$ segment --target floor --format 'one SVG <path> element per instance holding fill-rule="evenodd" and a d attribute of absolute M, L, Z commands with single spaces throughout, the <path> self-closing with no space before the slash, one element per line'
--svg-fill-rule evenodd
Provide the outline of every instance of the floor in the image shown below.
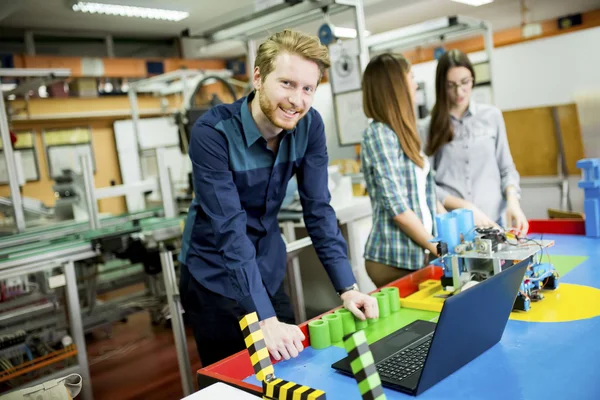
<path fill-rule="evenodd" d="M 114 324 L 110 337 L 103 332 L 96 332 L 87 338 L 88 358 L 94 396 L 95 400 L 112 399 L 127 400 L 132 399 L 159 400 L 181 399 L 183 396 L 173 335 L 171 328 L 164 326 L 152 326 L 149 314 L 144 311 L 130 316 L 126 322 Z M 193 373 L 201 367 L 192 333 L 188 331 L 188 347 Z"/>

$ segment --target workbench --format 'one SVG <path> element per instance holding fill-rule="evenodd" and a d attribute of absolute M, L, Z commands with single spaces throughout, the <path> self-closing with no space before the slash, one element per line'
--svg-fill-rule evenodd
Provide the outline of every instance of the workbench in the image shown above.
<path fill-rule="evenodd" d="M 557 222 L 537 224 L 532 220 L 532 230 L 539 232 L 529 235 L 535 239 L 554 240 L 556 244 L 547 251 L 560 274 L 560 286 L 557 291 L 544 291 L 546 298 L 540 302 L 533 303 L 530 312 L 513 311 L 500 342 L 489 350 L 418 397 L 424 399 L 590 399 L 600 399 L 600 380 L 597 372 L 600 366 L 600 346 L 597 341 L 600 330 L 600 269 L 598 265 L 600 254 L 600 240 L 575 234 L 561 234 L 581 231 L 580 227 L 573 229 L 573 225 L 582 223 Z M 355 379 L 331 369 L 331 364 L 348 355 L 340 344 L 321 350 L 311 348 L 307 337 L 304 351 L 294 360 L 274 362 L 275 376 L 326 391 L 328 399 L 361 399 Z M 260 396 L 260 385 L 254 376 L 247 351 L 243 351 L 198 371 L 199 388 L 203 388 L 220 381 Z M 370 344 L 416 319 L 436 321 L 438 314 L 434 312 L 404 309 L 399 312 L 370 326 L 365 330 Z M 439 278 L 441 271 L 431 266 L 410 275 L 412 284 L 424 279 Z M 411 396 L 385 388 L 387 399 L 409 399 Z M 407 295 L 402 279 L 389 285 L 400 286 L 401 297 Z M 299 325 L 307 336 L 307 323 Z"/>

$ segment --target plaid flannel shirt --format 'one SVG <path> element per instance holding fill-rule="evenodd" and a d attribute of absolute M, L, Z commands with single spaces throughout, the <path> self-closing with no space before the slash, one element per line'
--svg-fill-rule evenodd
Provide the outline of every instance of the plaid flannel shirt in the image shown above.
<path fill-rule="evenodd" d="M 394 216 L 401 214 L 408 210 L 412 210 L 419 218 L 423 220 L 418 194 L 415 170 L 415 165 L 402 150 L 396 134 L 388 125 L 378 122 L 371 122 L 363 135 L 361 147 L 361 165 L 373 209 L 373 226 L 366 244 L 364 257 L 368 260 L 396 267 L 414 270 L 422 268 L 425 262 L 424 250 L 400 229 L 393 220 Z M 432 170 L 431 168 L 427 178 L 426 192 L 428 205 L 434 222 L 433 231 L 434 237 L 436 229 L 435 224 L 436 197 Z"/>

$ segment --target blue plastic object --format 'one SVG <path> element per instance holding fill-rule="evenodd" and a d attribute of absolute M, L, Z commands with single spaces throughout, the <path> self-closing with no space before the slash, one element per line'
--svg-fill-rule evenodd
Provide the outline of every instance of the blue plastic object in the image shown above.
<path fill-rule="evenodd" d="M 467 209 L 457 209 L 448 213 L 436 215 L 436 223 L 438 234 L 436 238 L 432 239 L 432 242 L 444 242 L 448 244 L 448 253 L 453 254 L 456 246 L 464 241 L 472 241 L 474 238 L 476 233 L 474 227 L 474 219 L 472 211 Z"/>
<path fill-rule="evenodd" d="M 440 242 L 444 242 L 448 244 L 448 253 L 454 253 L 454 250 L 457 245 L 460 244 L 460 235 L 458 221 L 456 214 L 450 213 L 436 215 L 436 223 L 438 235 L 433 241 Z"/>
<path fill-rule="evenodd" d="M 600 157 L 593 159 L 584 159 L 577 162 L 576 167 L 582 170 L 582 179 L 577 185 L 584 190 L 584 202 L 585 224 L 586 236 L 591 237 L 600 238 Z"/>
<path fill-rule="evenodd" d="M 456 217 L 459 235 L 462 235 L 464 241 L 472 241 L 475 237 L 476 232 L 475 231 L 474 218 L 472 210 L 464 209 L 457 209 L 451 212 Z"/>

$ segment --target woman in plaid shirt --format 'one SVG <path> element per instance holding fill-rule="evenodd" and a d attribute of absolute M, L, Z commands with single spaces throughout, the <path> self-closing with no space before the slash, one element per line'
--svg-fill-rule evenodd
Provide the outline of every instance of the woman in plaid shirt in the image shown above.
<path fill-rule="evenodd" d="M 414 99 L 417 87 L 411 72 L 410 64 L 403 56 L 386 53 L 372 59 L 363 74 L 363 105 L 366 116 L 372 120 L 364 133 L 361 146 L 361 164 L 373 210 L 373 227 L 367 242 L 364 256 L 367 272 L 377 288 L 423 267 L 427 261 L 427 253 L 436 255 L 436 244 L 428 241 L 435 236 L 434 214 L 437 206 L 434 181 L 428 159 L 421 151 L 421 142 L 417 131 L 414 107 Z"/>

